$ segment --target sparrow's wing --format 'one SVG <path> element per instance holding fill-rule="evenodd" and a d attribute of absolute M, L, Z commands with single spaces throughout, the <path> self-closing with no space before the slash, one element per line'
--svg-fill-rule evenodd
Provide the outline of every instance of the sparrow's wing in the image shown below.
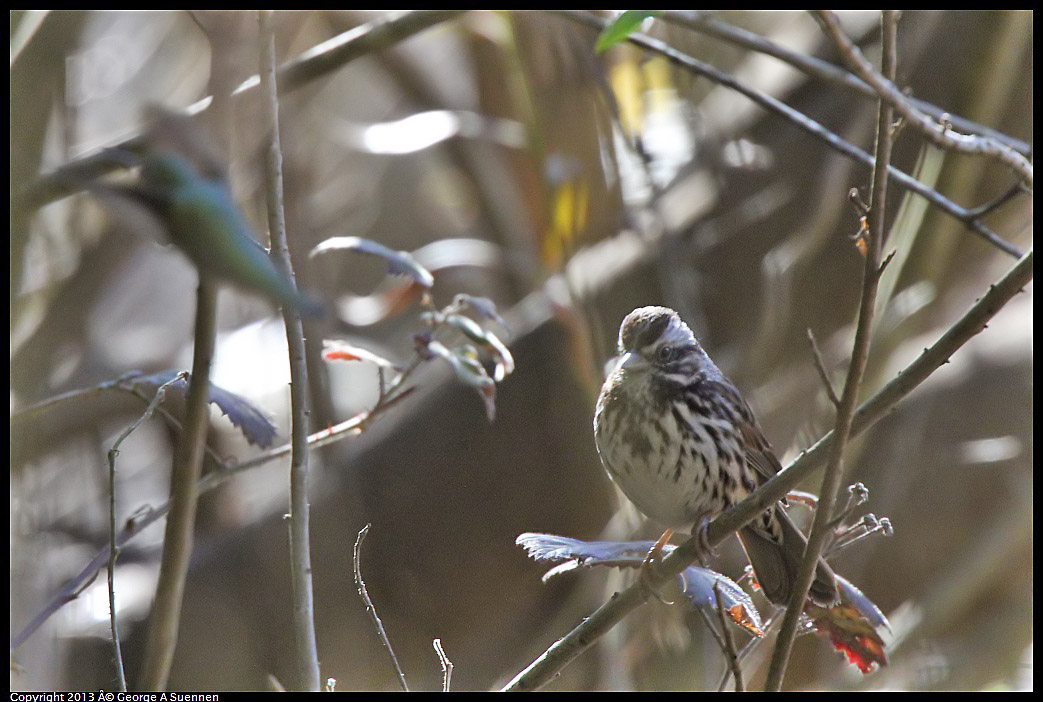
<path fill-rule="evenodd" d="M 783 469 L 779 461 L 757 422 L 749 406 L 739 393 L 737 389 L 728 382 L 713 382 L 715 393 L 728 398 L 731 406 L 737 408 L 739 416 L 735 418 L 744 442 L 747 462 L 763 480 L 769 479 Z"/>

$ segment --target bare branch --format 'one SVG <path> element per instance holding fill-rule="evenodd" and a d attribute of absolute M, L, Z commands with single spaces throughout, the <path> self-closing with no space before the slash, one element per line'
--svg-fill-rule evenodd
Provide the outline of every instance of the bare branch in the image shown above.
<path fill-rule="evenodd" d="M 119 447 L 125 439 L 143 423 L 149 419 L 154 411 L 163 400 L 169 385 L 184 379 L 187 374 L 180 372 L 177 376 L 158 388 L 143 414 L 136 420 L 117 438 L 108 452 L 109 472 L 109 554 L 107 570 L 108 590 L 110 613 L 110 623 L 118 681 L 121 691 L 126 692 L 127 686 L 118 630 L 115 600 L 115 566 L 119 551 L 116 533 L 116 458 L 119 453 Z"/>
<path fill-rule="evenodd" d="M 836 409 L 840 406 L 840 399 L 837 395 L 832 383 L 818 347 L 812 330 L 809 327 L 806 331 L 808 340 L 812 353 L 815 367 L 826 390 L 828 397 Z"/>
<path fill-rule="evenodd" d="M 849 68 L 873 88 L 880 97 L 902 116 L 903 122 L 914 126 L 934 144 L 942 148 L 963 153 L 984 155 L 1006 164 L 1031 188 L 1033 180 L 1033 166 L 1026 158 L 1010 147 L 991 138 L 957 133 L 952 130 L 951 121 L 944 114 L 939 123 L 916 108 L 894 83 L 894 75 L 886 76 L 877 72 L 843 31 L 836 15 L 832 11 L 824 10 L 814 12 L 826 32 L 836 45 Z"/>
<path fill-rule="evenodd" d="M 874 99 L 878 97 L 874 88 L 847 70 L 814 56 L 798 53 L 757 34 L 715 18 L 708 11 L 668 10 L 659 15 L 659 19 L 775 58 L 786 63 L 812 77 L 851 89 Z M 996 130 L 948 112 L 928 102 L 907 96 L 908 101 L 922 112 L 940 120 L 944 119 L 961 131 L 986 136 L 1004 144 L 1027 157 L 1032 151 L 1031 145 Z"/>
<path fill-rule="evenodd" d="M 289 534 L 293 595 L 293 616 L 299 684 L 307 691 L 319 692 L 321 683 L 314 620 L 310 536 L 310 506 L 308 500 L 309 457 L 308 446 L 307 373 L 303 326 L 299 313 L 287 306 L 282 309 L 286 332 L 291 380 L 291 442 Z M 279 127 L 279 107 L 272 11 L 263 9 L 259 12 L 260 34 L 259 76 L 264 97 L 262 113 L 270 130 L 265 173 L 269 230 L 272 239 L 271 255 L 277 268 L 292 281 L 294 277 L 288 246 L 283 199 L 282 157 Z"/>
<path fill-rule="evenodd" d="M 627 41 L 648 51 L 661 55 L 682 68 L 742 94 L 761 106 L 791 122 L 845 156 L 871 167 L 874 165 L 873 157 L 863 150 L 840 137 L 809 117 L 771 96 L 749 87 L 711 65 L 698 60 L 673 48 L 663 42 L 644 35 L 635 33 L 630 35 Z M 889 177 L 906 189 L 918 194 L 992 244 L 1012 257 L 1020 258 L 1023 253 L 983 224 L 967 209 L 949 200 L 936 191 L 924 185 L 909 175 L 889 165 L 887 170 Z M 550 12 L 597 30 L 603 29 L 607 24 L 606 20 L 583 11 L 554 10 Z"/>
<path fill-rule="evenodd" d="M 195 347 L 184 426 L 172 468 L 170 510 L 166 525 L 159 580 L 150 620 L 141 687 L 155 692 L 165 689 L 177 640 L 185 581 L 192 551 L 198 495 L 196 484 L 199 479 L 209 423 L 209 374 L 213 356 L 216 336 L 216 284 L 200 270 L 194 337 Z"/>

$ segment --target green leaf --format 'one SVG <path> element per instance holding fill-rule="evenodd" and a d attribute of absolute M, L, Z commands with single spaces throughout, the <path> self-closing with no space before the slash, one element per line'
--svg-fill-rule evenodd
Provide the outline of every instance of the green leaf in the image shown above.
<path fill-rule="evenodd" d="M 610 24 L 603 29 L 597 40 L 595 48 L 596 53 L 602 53 L 613 46 L 627 39 L 631 34 L 640 29 L 642 23 L 648 18 L 658 16 L 662 10 L 639 11 L 635 10 L 626 10 L 621 14 Z"/>
<path fill-rule="evenodd" d="M 464 352 L 451 350 L 438 341 L 430 341 L 425 348 L 432 354 L 443 358 L 451 367 L 458 380 L 476 389 L 484 404 L 487 416 L 490 422 L 494 421 L 495 413 L 495 383 L 485 372 L 484 368 L 476 359 L 467 357 Z"/>
<path fill-rule="evenodd" d="M 515 366 L 513 358 L 510 352 L 503 343 L 492 331 L 484 330 L 475 322 L 471 319 L 458 314 L 448 314 L 445 319 L 446 323 L 460 330 L 466 337 L 480 345 L 496 357 L 496 366 L 494 376 L 495 382 L 500 382 L 513 371 Z"/>

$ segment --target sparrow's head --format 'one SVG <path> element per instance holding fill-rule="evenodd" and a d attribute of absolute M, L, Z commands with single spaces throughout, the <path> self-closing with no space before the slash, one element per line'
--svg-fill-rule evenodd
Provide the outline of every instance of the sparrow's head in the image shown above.
<path fill-rule="evenodd" d="M 673 376 L 692 376 L 710 361 L 691 331 L 674 310 L 665 307 L 649 306 L 635 309 L 622 322 L 619 333 L 618 349 L 620 356 L 618 368 L 636 372 L 653 370 Z"/>

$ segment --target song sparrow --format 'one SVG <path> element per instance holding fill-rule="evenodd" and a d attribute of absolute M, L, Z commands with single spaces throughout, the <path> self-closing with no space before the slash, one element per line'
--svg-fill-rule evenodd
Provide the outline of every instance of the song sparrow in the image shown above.
<path fill-rule="evenodd" d="M 733 384 L 722 374 L 675 311 L 662 307 L 642 307 L 631 312 L 622 322 L 619 334 L 619 360 L 601 389 L 594 420 L 596 446 L 609 475 L 643 514 L 671 529 L 698 527 L 739 501 L 782 468 L 751 411 Z M 778 502 L 738 534 L 764 595 L 773 603 L 784 604 L 789 600 L 806 541 Z M 830 605 L 837 599 L 835 575 L 821 559 L 809 595 L 817 604 Z"/>

